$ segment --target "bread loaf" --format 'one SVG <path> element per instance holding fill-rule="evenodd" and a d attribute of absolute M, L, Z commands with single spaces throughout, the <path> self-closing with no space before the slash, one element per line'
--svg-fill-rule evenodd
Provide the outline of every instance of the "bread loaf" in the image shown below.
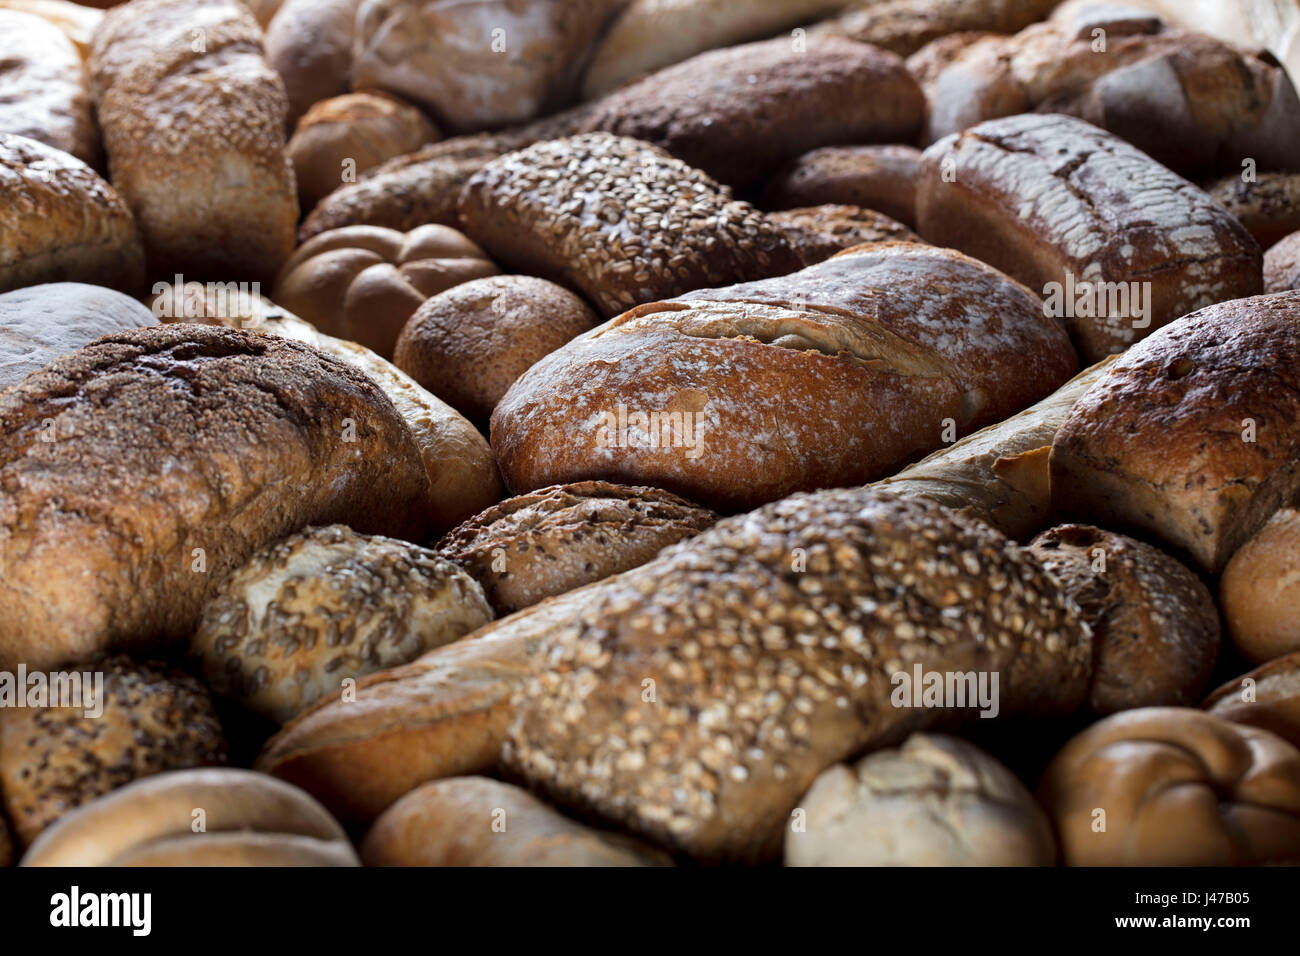
<path fill-rule="evenodd" d="M 1049 454 L 1053 438 L 1075 403 L 1114 360 L 1112 356 L 1076 375 L 1050 395 L 1024 411 L 974 433 L 875 484 L 878 489 L 903 497 L 920 496 L 992 526 L 1010 537 L 1024 541 L 1046 526 L 1051 513 Z"/>
<path fill-rule="evenodd" d="M 262 546 L 310 523 L 346 522 L 358 531 L 420 537 L 429 529 L 430 489 L 417 443 L 385 394 L 361 372 L 308 346 L 275 337 L 194 325 L 171 325 L 114 334 L 52 363 L 0 395 L 0 482 L 7 491 L 0 509 L 0 669 L 50 666 L 110 647 L 189 638 L 204 604 L 226 575 Z"/>
<path fill-rule="evenodd" d="M 694 535 L 716 522 L 716 514 L 655 488 L 615 486 L 601 481 L 549 487 L 499 503 L 447 534 L 438 544 L 439 553 L 466 569 L 480 582 L 497 614 L 505 615 L 645 563 L 667 546 Z"/>
<path fill-rule="evenodd" d="M 586 131 L 603 131 L 650 142 L 739 191 L 759 185 L 787 162 L 817 147 L 850 143 L 914 142 L 923 121 L 925 98 L 899 57 L 871 46 L 833 37 L 806 43 L 785 37 L 703 53 L 616 91 L 596 102 L 582 127 Z"/>
<path fill-rule="evenodd" d="M 591 134 L 537 144 L 488 163 L 466 183 L 458 207 L 466 232 L 498 262 L 516 271 L 553 280 L 581 292 L 606 319 L 636 305 L 703 287 L 792 272 L 803 265 L 782 231 L 749 204 L 732 200 L 730 192 L 699 171 L 643 142 L 604 134 Z"/>
<path fill-rule="evenodd" d="M 180 770 L 138 781 L 73 812 L 43 834 L 22 859 L 25 866 L 358 866 L 356 855 L 340 825 L 309 795 L 275 779 L 243 769 Z"/>
<path fill-rule="evenodd" d="M 1246 180 L 1241 173 L 1224 177 L 1207 185 L 1207 191 L 1227 209 L 1254 237 L 1265 251 L 1288 235 L 1300 229 L 1300 173 L 1265 172 Z"/>
<path fill-rule="evenodd" d="M 1002 419 L 1047 394 L 1075 371 L 1076 361 L 1063 328 L 1028 290 L 991 268 L 959 253 L 910 242 L 856 248 L 790 276 L 697 292 L 632 310 L 548 355 L 520 378 L 493 412 L 492 444 L 507 484 L 516 493 L 552 484 L 592 479 L 657 486 L 718 509 L 745 510 L 797 490 L 858 484 L 886 476 L 946 441 Z"/>
<path fill-rule="evenodd" d="M 1045 17 L 1060 0 L 859 0 L 845 12 L 816 26 L 812 33 L 847 37 L 879 46 L 905 56 L 912 54 L 931 41 L 962 31 L 988 31 L 1005 34 L 1013 33 Z"/>
<path fill-rule="evenodd" d="M 1234 553 L 1224 570 L 1219 589 L 1220 603 L 1232 642 L 1247 660 L 1260 663 L 1300 650 L 1300 623 L 1296 614 L 1300 593 L 1300 579 L 1300 512 L 1293 507 L 1282 507 L 1259 530 Z"/>
<path fill-rule="evenodd" d="M 912 734 L 901 746 L 875 751 L 851 766 L 838 764 L 821 772 L 795 811 L 804 817 L 803 828 L 789 827 L 785 836 L 784 862 L 788 866 L 1050 866 L 1056 861 L 1056 846 L 1052 827 L 1028 790 L 1003 764 L 964 740 L 945 735 Z"/>
<path fill-rule="evenodd" d="M 789 209 L 768 214 L 768 219 L 783 228 L 805 265 L 814 265 L 848 249 L 863 245 L 893 242 L 924 242 L 921 238 L 901 223 L 884 215 L 862 207 L 830 204 L 805 208 Z"/>
<path fill-rule="evenodd" d="M 30 686 L 18 688 L 25 705 L 0 710 L 0 787 L 5 811 L 21 844 L 30 845 L 42 831 L 76 808 L 137 779 L 168 770 L 225 763 L 227 747 L 209 692 L 200 682 L 179 671 L 154 664 L 140 664 L 122 656 L 76 664 L 67 683 L 55 675 L 48 675 L 49 699 L 36 703 L 30 701 Z M 80 683 L 79 699 L 55 698 L 55 690 L 75 686 Z"/>
<path fill-rule="evenodd" d="M 76 283 L 49 283 L 0 294 L 0 390 L 16 384 L 27 375 L 66 353 L 74 352 L 103 335 L 158 324 L 152 312 L 130 297 L 102 287 Z"/>
<path fill-rule="evenodd" d="M 767 183 L 761 204 L 764 208 L 779 210 L 830 204 L 858 206 L 877 211 L 909 227 L 915 227 L 916 184 L 920 176 L 921 153 L 912 146 L 894 144 L 879 146 L 832 146 L 819 148 L 800 157 Z"/>
<path fill-rule="evenodd" d="M 1257 244 L 1242 227 L 1205 193 L 1109 133 L 1075 118 L 1056 115 L 1023 115 L 987 122 L 934 144 L 924 153 L 922 181 L 918 187 L 918 231 L 930 242 L 958 248 L 1007 272 L 1044 296 L 1046 308 L 1066 321 L 1081 358 L 1092 363 L 1121 350 L 1178 317 L 1212 303 L 1256 294 L 1262 290 L 1262 257 Z"/>
<path fill-rule="evenodd" d="M 283 84 L 263 60 L 260 26 L 237 0 L 135 0 L 108 13 L 96 33 L 91 68 L 97 110 L 114 183 L 137 216 L 144 239 L 149 267 L 156 276 L 188 271 L 209 278 L 269 281 L 292 249 L 298 210 L 292 169 L 283 151 L 286 102 Z"/>
<path fill-rule="evenodd" d="M 518 787 L 483 777 L 461 777 L 424 784 L 399 800 L 375 821 L 359 848 L 367 866 L 456 866 L 603 867 L 667 865 L 669 857 L 627 837 L 586 827 L 566 817 Z"/>
<path fill-rule="evenodd" d="M 1222 303 L 1186 316 L 1130 349 L 1077 401 L 1054 441 L 1051 457 L 1053 502 L 1061 513 L 1106 527 L 1138 529 L 1185 554 L 1201 569 L 1215 573 L 1282 505 L 1294 500 L 1300 480 L 1300 382 L 1293 385 L 1300 347 L 1300 293 L 1287 292 Z"/>
<path fill-rule="evenodd" d="M 1148 544 L 1088 525 L 1060 525 L 1038 535 L 1028 546 L 1078 606 L 1093 635 L 1094 669 L 1087 702 L 1093 712 L 1103 715 L 1146 706 L 1191 706 L 1199 699 L 1213 671 L 1220 643 L 1219 613 L 1206 586 L 1182 564 Z"/>
<path fill-rule="evenodd" d="M 285 0 L 265 28 L 265 60 L 281 77 L 287 97 L 286 122 L 292 126 L 315 103 L 349 92 L 355 22 L 360 0 Z"/>
<path fill-rule="evenodd" d="M 1274 733 L 1300 748 L 1300 652 L 1278 657 L 1238 678 L 1227 682 L 1210 694 L 1200 706 L 1214 716 Z"/>
<path fill-rule="evenodd" d="M 1274 244 L 1264 255 L 1264 286 L 1266 292 L 1277 292 L 1300 289 L 1300 230 Z"/>
<path fill-rule="evenodd" d="M 140 236 L 131 212 L 120 196 L 93 171 L 73 156 L 33 140 L 0 132 L 0 287 L 1 292 L 41 283 L 72 281 L 103 285 L 128 293 L 139 292 L 144 281 L 144 259 Z"/>
<path fill-rule="evenodd" d="M 0 0 L 0 8 L 38 16 L 57 27 L 73 42 L 83 60 L 89 57 L 93 34 L 103 17 L 102 11 L 93 8 L 89 5 L 61 0 Z"/>
<path fill-rule="evenodd" d="M 409 662 L 427 650 L 452 642 L 488 623 L 493 616 L 480 587 L 468 574 L 425 548 L 384 537 L 357 535 L 343 525 L 308 528 L 259 551 L 223 583 L 206 607 L 191 642 L 191 652 L 201 661 L 204 676 L 215 691 L 235 698 L 250 709 L 282 724 L 318 699 L 342 695 L 357 677 Z"/>
<path fill-rule="evenodd" d="M 1229 722 L 1193 709 L 1156 707 L 1121 712 L 1089 727 L 1066 745 L 1047 768 L 1038 795 L 1056 825 L 1066 866 L 1225 866 L 1283 862 L 1300 856 L 1300 751 L 1272 733 Z"/>
<path fill-rule="evenodd" d="M 46 143 L 93 166 L 99 159 L 98 135 L 92 117 L 87 75 L 80 53 L 65 33 L 49 21 L 30 13 L 0 9 L 0 133 L 17 134 Z"/>

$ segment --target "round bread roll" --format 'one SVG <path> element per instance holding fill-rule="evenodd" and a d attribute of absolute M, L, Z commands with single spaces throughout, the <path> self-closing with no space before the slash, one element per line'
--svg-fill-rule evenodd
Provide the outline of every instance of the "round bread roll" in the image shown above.
<path fill-rule="evenodd" d="M 377 819 L 360 845 L 361 858 L 367 866 L 456 866 L 607 867 L 671 865 L 670 857 L 627 836 L 586 827 L 567 817 L 519 787 L 482 777 L 458 777 L 427 783 L 398 800 Z"/>
<path fill-rule="evenodd" d="M 1264 251 L 1300 228 L 1300 172 L 1261 172 L 1246 181 L 1241 174 L 1228 175 L 1207 185 L 1206 190 L 1228 210 L 1254 237 Z"/>
<path fill-rule="evenodd" d="M 1272 732 L 1300 748 L 1300 651 L 1273 660 L 1238 678 L 1227 682 L 1210 694 L 1202 704 L 1203 709 L 1218 717 Z"/>
<path fill-rule="evenodd" d="M 993 757 L 963 740 L 945 735 L 913 734 L 901 746 L 873 752 L 853 766 L 838 764 L 821 772 L 794 812 L 802 826 L 791 825 L 784 838 L 786 866 L 1051 866 L 1056 860 L 1056 846 L 1052 827 L 1030 793 L 1016 776 Z"/>
<path fill-rule="evenodd" d="M 1267 250 L 1264 256 L 1264 286 L 1266 292 L 1278 292 L 1292 290 L 1300 290 L 1300 230 L 1279 241 Z"/>
<path fill-rule="evenodd" d="M 27 705 L 0 709 L 0 794 L 20 844 L 28 845 L 48 826 L 73 809 L 139 778 L 168 770 L 225 763 L 227 747 L 209 692 L 199 681 L 181 672 L 119 656 L 72 667 L 67 676 L 80 675 L 80 699 L 60 699 L 61 706 L 32 706 L 31 674 L 26 688 L 17 688 Z M 51 675 L 47 678 L 51 697 L 57 686 L 76 687 Z"/>
<path fill-rule="evenodd" d="M 1300 857 L 1300 750 L 1275 735 L 1192 709 L 1156 707 L 1125 711 L 1098 722 L 1072 739 L 1053 759 L 1040 783 L 1039 798 L 1057 827 L 1065 864 L 1093 866 L 1225 866 L 1282 862 Z"/>
<path fill-rule="evenodd" d="M 548 598 L 644 564 L 666 546 L 694 535 L 716 522 L 716 514 L 661 490 L 645 487 L 629 487 L 594 481 L 548 487 L 501 502 L 453 530 L 438 543 L 439 553 L 467 569 L 481 584 L 498 615 L 507 615 Z"/>
<path fill-rule="evenodd" d="M 499 276 L 466 282 L 424 301 L 404 327 L 394 349 L 394 364 L 474 422 L 487 423 L 493 409 L 516 379 L 539 360 L 599 323 L 598 317 L 582 299 L 566 289 L 543 279 L 525 276 Z"/>
<path fill-rule="evenodd" d="M 281 724 L 323 697 L 339 694 L 344 681 L 406 663 L 430 649 L 456 640 L 493 620 L 479 583 L 452 563 L 417 545 L 383 537 L 358 535 L 342 525 L 306 529 L 258 552 L 226 581 L 206 607 L 190 647 L 212 689 Z"/>
<path fill-rule="evenodd" d="M 338 822 L 307 793 L 282 781 L 240 768 L 177 770 L 139 780 L 72 812 L 42 834 L 22 859 L 22 866 L 359 866 L 356 854 Z"/>
<path fill-rule="evenodd" d="M 141 292 L 144 281 L 144 249 L 131 211 L 113 188 L 84 163 L 69 154 L 26 137 L 0 132 L 0 292 L 37 284 L 60 281 L 77 281 L 101 285 L 131 294 Z"/>
<path fill-rule="evenodd" d="M 315 103 L 348 92 L 355 21 L 359 0 L 285 0 L 265 27 L 265 59 L 283 80 L 287 98 L 287 121 L 291 126 Z"/>
<path fill-rule="evenodd" d="M 351 226 L 317 235 L 299 247 L 285 264 L 276 281 L 272 299 L 329 335 L 357 342 L 385 358 L 391 358 L 396 340 L 413 313 L 426 299 L 469 280 L 497 274 L 497 268 L 474 242 L 450 227 L 430 224 L 405 233 L 375 226 Z"/>
<path fill-rule="evenodd" d="M 1093 712 L 1103 715 L 1138 707 L 1193 704 L 1199 699 L 1213 671 L 1221 639 L 1218 611 L 1207 587 L 1189 569 L 1162 551 L 1132 538 L 1084 525 L 1065 524 L 1041 533 L 1028 546 L 1079 607 L 1094 636 L 1095 659 L 1088 701 Z"/>
<path fill-rule="evenodd" d="M 800 157 L 768 183 L 761 204 L 764 208 L 778 210 L 834 204 L 864 207 L 878 212 L 909 227 L 915 227 L 916 180 L 920 177 L 921 151 L 906 145 L 831 146 L 816 149 Z"/>
<path fill-rule="evenodd" d="M 1254 663 L 1261 663 L 1300 650 L 1300 509 L 1285 507 L 1278 510 L 1255 535 L 1236 551 L 1224 570 L 1220 583 L 1220 601 L 1231 640 L 1244 657 Z"/>
<path fill-rule="evenodd" d="M 26 136 L 68 153 L 91 165 L 97 164 L 99 156 L 98 134 L 92 118 L 87 73 L 80 53 L 61 28 L 32 13 L 0 9 L 0 131 Z"/>
<path fill-rule="evenodd" d="M 366 91 L 338 96 L 315 103 L 299 120 L 287 147 L 287 154 L 294 167 L 301 209 L 310 210 L 327 194 L 346 182 L 354 182 L 356 175 L 397 156 L 412 152 L 425 144 L 441 139 L 441 134 L 417 108 L 389 94 Z"/>
<path fill-rule="evenodd" d="M 900 222 L 872 210 L 856 206 L 828 204 L 814 207 L 785 210 L 766 214 L 769 220 L 781 226 L 806 265 L 812 265 L 825 260 L 842 251 L 862 245 L 893 242 L 925 242 Z"/>
<path fill-rule="evenodd" d="M 0 390 L 16 384 L 26 376 L 62 355 L 75 351 L 106 334 L 159 324 L 151 310 L 130 297 L 103 287 L 78 283 L 49 283 L 0 294 Z"/>

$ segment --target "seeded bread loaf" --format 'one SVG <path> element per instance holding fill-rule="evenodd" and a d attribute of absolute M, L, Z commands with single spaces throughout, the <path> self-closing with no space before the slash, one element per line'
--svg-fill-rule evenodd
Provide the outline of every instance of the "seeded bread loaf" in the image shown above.
<path fill-rule="evenodd" d="M 1214 716 L 1274 733 L 1300 748 L 1300 651 L 1276 658 L 1233 680 L 1226 682 L 1205 699 L 1201 707 Z"/>
<path fill-rule="evenodd" d="M 29 13 L 0 9 L 0 132 L 25 136 L 70 154 L 93 166 L 99 159 L 98 134 L 92 118 L 88 79 L 80 53 L 63 31 L 45 19 Z"/>
<path fill-rule="evenodd" d="M 1078 368 L 1063 328 L 1027 289 L 987 266 L 956 252 L 908 242 L 856 248 L 790 276 L 696 292 L 635 309 L 578 338 L 537 363 L 514 384 L 493 414 L 492 444 L 507 484 L 516 493 L 552 484 L 593 479 L 660 487 L 721 510 L 745 510 L 797 490 L 858 484 L 886 476 L 950 439 L 1003 419 L 1054 390 Z"/>
<path fill-rule="evenodd" d="M 7 492 L 0 507 L 0 668 L 50 666 L 110 647 L 189 638 L 205 603 L 224 578 L 259 548 L 310 523 L 346 522 L 359 531 L 419 538 L 429 530 L 430 488 L 418 446 L 399 414 L 377 385 L 355 368 L 310 347 L 278 337 L 197 325 L 167 325 L 108 336 L 52 363 L 0 395 L 0 479 Z"/>
<path fill-rule="evenodd" d="M 1217 200 L 1253 235 L 1262 248 L 1266 250 L 1288 235 L 1300 229 L 1300 172 L 1263 172 L 1248 180 L 1239 173 L 1227 176 L 1208 184 L 1205 189 Z"/>
<path fill-rule="evenodd" d="M 553 280 L 581 292 L 606 319 L 640 304 L 706 286 L 790 273 L 803 265 L 783 232 L 749 204 L 732 200 L 730 192 L 699 171 L 653 147 L 636 140 L 599 133 L 540 143 L 489 163 L 467 181 L 458 207 L 466 232 L 498 262 L 515 271 Z"/>
<path fill-rule="evenodd" d="M 1188 556 L 1199 569 L 1217 573 L 1278 508 L 1296 499 L 1300 477 L 1300 292 L 1285 292 L 1222 303 L 1188 315 L 1128 350 L 1076 403 L 1056 436 L 1051 454 L 1053 503 L 1061 513 L 1108 528 L 1130 528 L 1155 537 Z"/>
<path fill-rule="evenodd" d="M 993 120 L 946 138 L 926 150 L 918 196 L 918 232 L 930 242 L 958 248 L 1007 272 L 1044 296 L 1046 308 L 1066 320 L 1081 358 L 1092 363 L 1123 349 L 1176 318 L 1215 302 L 1257 294 L 1262 288 L 1262 253 L 1245 229 L 1205 193 L 1113 135 L 1070 116 L 1032 114 Z"/>
<path fill-rule="evenodd" d="M 761 204 L 763 208 L 778 210 L 833 204 L 858 206 L 877 211 L 909 227 L 915 227 L 915 192 L 920 173 L 921 152 L 911 146 L 894 144 L 871 146 L 832 146 L 819 148 L 800 157 L 767 183 Z"/>
<path fill-rule="evenodd" d="M 1300 289 L 1300 230 L 1276 243 L 1264 255 L 1264 286 L 1266 292 L 1277 292 Z"/>
<path fill-rule="evenodd" d="M 34 140 L 0 132 L 0 292 L 42 283 L 72 281 L 102 285 L 131 294 L 139 293 L 144 281 L 144 257 L 140 236 L 130 210 L 115 190 L 89 167 L 71 155 Z"/>
<path fill-rule="evenodd" d="M 768 219 L 783 229 L 805 265 L 814 265 L 848 249 L 867 244 L 894 242 L 924 242 L 921 238 L 901 223 L 882 214 L 861 207 L 832 204 L 767 213 Z"/>

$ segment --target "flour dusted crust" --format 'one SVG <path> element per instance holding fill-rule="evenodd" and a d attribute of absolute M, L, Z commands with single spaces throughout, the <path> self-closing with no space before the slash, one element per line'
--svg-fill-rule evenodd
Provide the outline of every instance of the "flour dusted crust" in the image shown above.
<path fill-rule="evenodd" d="M 0 130 L 38 140 L 92 165 L 98 161 L 99 149 L 98 135 L 92 117 L 87 75 L 80 53 L 63 31 L 40 16 L 0 8 Z"/>
<path fill-rule="evenodd" d="M 918 231 L 930 242 L 958 248 L 1007 272 L 1047 298 L 1050 283 L 1060 284 L 1072 337 L 1083 359 L 1094 362 L 1123 349 L 1174 319 L 1212 303 L 1254 295 L 1262 290 L 1262 253 L 1245 229 L 1207 194 L 1108 132 L 1069 116 L 1027 114 L 986 122 L 934 144 L 924 153 L 922 182 L 918 188 Z M 1138 316 L 1135 309 L 1108 315 L 1081 315 L 1068 290 L 1080 282 L 1124 283 L 1139 283 L 1148 315 Z"/>

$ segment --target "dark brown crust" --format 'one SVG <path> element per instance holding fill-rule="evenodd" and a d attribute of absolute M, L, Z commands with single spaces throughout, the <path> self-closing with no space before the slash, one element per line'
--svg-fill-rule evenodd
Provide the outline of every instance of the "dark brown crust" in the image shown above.
<path fill-rule="evenodd" d="M 438 544 L 439 553 L 465 568 L 483 587 L 497 615 L 507 615 L 540 601 L 644 564 L 666 546 L 699 533 L 717 521 L 716 514 L 656 488 L 620 486 L 598 481 L 550 487 L 503 501 L 451 531 Z"/>
<path fill-rule="evenodd" d="M 933 41 L 956 32 L 969 31 L 991 31 L 1001 33 L 1014 33 L 1047 15 L 1060 0 L 881 0 L 869 4 L 852 7 L 840 16 L 828 19 L 814 28 L 813 33 L 841 36 L 876 45 L 904 56 L 914 53 Z"/>
<path fill-rule="evenodd" d="M 912 146 L 895 144 L 874 146 L 832 146 L 816 149 L 798 158 L 768 183 L 760 205 L 766 209 L 783 210 L 832 204 L 863 207 L 883 214 L 910 228 L 915 228 L 915 192 L 920 173 L 921 152 Z"/>
<path fill-rule="evenodd" d="M 1217 304 L 1181 319 L 1128 350 L 1077 403 L 1056 437 L 1051 458 L 1054 503 L 1060 512 L 1105 527 L 1129 527 L 1148 532 L 1189 555 L 1203 570 L 1220 571 L 1234 551 L 1258 530 L 1277 508 L 1295 498 L 1300 482 L 1300 292 L 1286 292 Z M 1253 422 L 1255 441 L 1244 440 Z"/>
<path fill-rule="evenodd" d="M 1276 243 L 1264 255 L 1264 284 L 1266 292 L 1277 292 L 1300 289 L 1300 230 Z"/>
<path fill-rule="evenodd" d="M 769 220 L 780 225 L 806 265 L 814 265 L 848 249 L 863 245 L 890 242 L 925 242 L 901 223 L 883 214 L 859 206 L 828 204 L 806 208 L 795 208 L 766 214 Z"/>
<path fill-rule="evenodd" d="M 286 90 L 288 123 L 293 123 L 315 103 L 348 92 L 348 73 L 352 60 L 353 27 L 359 0 L 285 0 L 265 29 L 266 61 L 282 78 Z"/>
<path fill-rule="evenodd" d="M 360 532 L 420 537 L 426 529 L 431 494 L 420 453 L 407 426 L 379 387 L 358 370 L 300 343 L 270 336 L 206 326 L 168 325 L 109 336 L 34 373 L 0 396 L 0 588 L 0 667 L 54 665 L 111 646 L 190 637 L 203 604 L 226 575 L 266 543 L 311 523 L 346 522 Z M 200 548 L 203 573 L 193 570 Z"/>
<path fill-rule="evenodd" d="M 1206 191 L 1224 206 L 1254 237 L 1263 249 L 1267 250 L 1283 238 L 1300 229 L 1300 173 L 1264 172 L 1247 182 L 1241 174 L 1230 175 L 1206 185 Z"/>

